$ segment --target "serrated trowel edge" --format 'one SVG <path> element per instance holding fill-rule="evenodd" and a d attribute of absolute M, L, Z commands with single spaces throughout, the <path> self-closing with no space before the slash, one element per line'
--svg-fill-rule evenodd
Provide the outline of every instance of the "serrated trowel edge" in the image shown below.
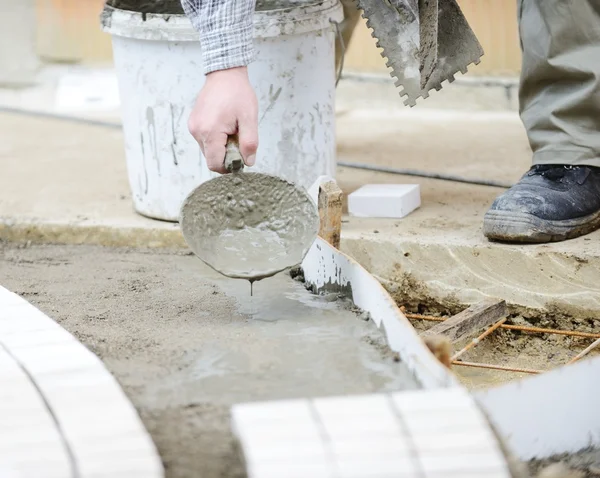
<path fill-rule="evenodd" d="M 475 40 L 478 50 L 476 55 L 471 54 L 453 69 L 447 67 L 442 69 L 436 68 L 425 88 L 420 87 L 420 60 L 419 51 L 420 39 L 419 22 L 416 16 L 411 21 L 401 17 L 397 10 L 388 5 L 385 0 L 356 0 L 357 7 L 362 11 L 362 16 L 371 30 L 371 35 L 376 41 L 376 45 L 383 50 L 380 55 L 386 60 L 386 65 L 390 70 L 390 76 L 395 79 L 395 86 L 400 89 L 399 93 L 401 97 L 406 97 L 404 104 L 413 108 L 419 98 L 427 99 L 432 88 L 439 92 L 446 82 L 450 83 L 454 81 L 456 73 L 460 72 L 465 74 L 471 64 L 479 64 L 483 51 L 469 27 L 470 40 Z M 407 0 L 390 0 L 410 10 Z M 454 0 L 445 0 L 454 3 Z"/>

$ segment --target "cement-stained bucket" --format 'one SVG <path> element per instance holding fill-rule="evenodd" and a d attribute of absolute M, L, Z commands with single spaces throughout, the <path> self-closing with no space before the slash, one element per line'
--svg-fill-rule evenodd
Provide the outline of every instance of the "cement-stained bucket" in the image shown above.
<path fill-rule="evenodd" d="M 187 121 L 196 97 L 205 80 L 198 34 L 184 15 L 145 14 L 116 9 L 106 6 L 102 14 L 102 29 L 112 35 L 114 59 L 119 83 L 128 174 L 135 210 L 144 216 L 177 222 L 182 202 L 192 189 L 217 175 L 208 170 L 198 145 L 188 131 Z M 259 104 L 259 147 L 256 164 L 251 170 L 277 176 L 308 189 L 320 175 L 335 176 L 335 28 L 331 21 L 342 22 L 343 12 L 339 0 L 326 0 L 307 2 L 269 0 L 257 3 L 254 24 L 256 60 L 249 67 L 250 80 L 256 91 Z"/>

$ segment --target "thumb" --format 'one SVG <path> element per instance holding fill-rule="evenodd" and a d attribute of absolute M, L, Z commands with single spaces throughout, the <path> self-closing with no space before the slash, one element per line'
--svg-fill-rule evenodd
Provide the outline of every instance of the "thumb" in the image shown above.
<path fill-rule="evenodd" d="M 246 165 L 250 167 L 255 164 L 256 154 L 258 147 L 258 126 L 257 118 L 246 118 L 243 120 L 240 119 L 238 126 L 238 132 L 240 151 Z"/>

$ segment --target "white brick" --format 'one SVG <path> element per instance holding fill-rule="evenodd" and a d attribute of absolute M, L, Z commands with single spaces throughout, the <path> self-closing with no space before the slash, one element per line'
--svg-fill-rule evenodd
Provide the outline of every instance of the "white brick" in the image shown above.
<path fill-rule="evenodd" d="M 483 417 L 479 414 L 466 410 L 454 412 L 443 411 L 433 411 L 429 413 L 421 412 L 403 415 L 403 420 L 409 433 L 413 436 L 421 434 L 431 435 L 433 433 L 443 434 L 450 433 L 460 430 L 466 433 L 472 433 L 489 428 Z"/>
<path fill-rule="evenodd" d="M 40 311 L 27 303 L 21 305 L 9 306 L 7 307 L 0 304 L 0 337 L 4 338 L 7 334 L 28 333 L 39 330 L 52 330 L 60 327 L 59 325 Z"/>
<path fill-rule="evenodd" d="M 11 350 L 22 347 L 35 347 L 53 344 L 78 342 L 71 334 L 61 327 L 53 327 L 49 329 L 35 330 L 25 333 L 8 334 L 2 337 L 2 343 Z"/>
<path fill-rule="evenodd" d="M 416 464 L 414 458 L 409 456 L 405 456 L 389 457 L 385 459 L 380 457 L 366 457 L 360 456 L 353 459 L 348 458 L 337 461 L 337 466 L 340 478 L 390 478 L 395 477 L 399 478 L 410 477 L 418 477 Z"/>
<path fill-rule="evenodd" d="M 395 418 L 389 419 L 370 417 L 350 417 L 345 419 L 341 418 L 324 418 L 321 420 L 324 428 L 329 436 L 334 440 L 352 437 L 368 437 L 395 438 L 404 436 L 404 432 L 400 424 Z"/>
<path fill-rule="evenodd" d="M 400 435 L 387 437 L 377 434 L 365 435 L 346 437 L 341 437 L 331 441 L 331 448 L 333 453 L 339 456 L 369 456 L 392 455 L 400 456 L 412 454 L 412 446 L 408 439 Z"/>
<path fill-rule="evenodd" d="M 363 217 L 396 218 L 405 217 L 421 205 L 420 188 L 418 184 L 370 184 L 360 188 L 348 196 L 348 208 L 350 216 Z"/>
<path fill-rule="evenodd" d="M 413 444 L 419 453 L 426 453 L 453 454 L 465 450 L 470 450 L 476 452 L 497 449 L 497 443 L 491 431 L 483 428 L 470 432 L 460 429 L 441 433 L 437 430 L 429 432 L 417 432 L 411 435 Z"/>
<path fill-rule="evenodd" d="M 0 460 L 0 476 L 3 478 L 66 478 L 72 477 L 73 475 L 70 463 L 67 459 L 59 459 L 55 457 L 52 461 L 47 460 L 31 459 L 24 462 L 4 463 Z M 14 474 L 4 471 L 12 469 Z"/>
<path fill-rule="evenodd" d="M 65 373 L 76 370 L 100 368 L 104 369 L 102 362 L 92 353 L 77 341 L 29 347 L 18 347 L 11 351 L 19 361 L 36 380 L 39 375 L 51 373 Z"/>
<path fill-rule="evenodd" d="M 243 442 L 257 441 L 266 445 L 274 445 L 283 441 L 289 441 L 298 443 L 302 442 L 321 441 L 322 437 L 320 430 L 314 422 L 285 422 L 277 424 L 275 423 L 269 425 L 236 427 L 235 432 Z"/>
<path fill-rule="evenodd" d="M 115 452 L 105 456 L 90 457 L 86 454 L 82 454 L 75 449 L 82 478 L 87 478 L 93 476 L 111 478 L 119 476 L 124 478 L 129 477 L 135 474 L 148 477 L 157 476 L 162 466 L 158 458 L 147 454 L 131 453 L 128 449 L 121 452 Z"/>
<path fill-rule="evenodd" d="M 325 460 L 327 456 L 327 451 L 324 443 L 320 440 L 301 441 L 289 440 L 273 442 L 266 442 L 258 440 L 250 440 L 245 442 L 244 447 L 244 455 L 248 463 L 252 464 L 273 461 L 278 461 L 307 460 L 311 461 L 316 460 Z"/>
<path fill-rule="evenodd" d="M 326 461 L 300 462 L 296 461 L 267 462 L 260 464 L 256 464 L 248 467 L 248 478 L 335 478 L 333 464 Z"/>
<path fill-rule="evenodd" d="M 21 303 L 25 301 L 21 297 L 5 288 L 0 285 L 0 308 L 6 306 Z"/>
<path fill-rule="evenodd" d="M 506 463 L 502 455 L 498 452 L 489 450 L 491 451 L 480 453 L 466 451 L 450 455 L 446 454 L 439 454 L 419 453 L 419 460 L 422 467 L 425 471 L 426 475 L 430 473 L 456 473 L 461 472 L 474 474 L 478 472 L 482 477 L 487 476 L 487 473 L 496 473 L 506 471 Z"/>

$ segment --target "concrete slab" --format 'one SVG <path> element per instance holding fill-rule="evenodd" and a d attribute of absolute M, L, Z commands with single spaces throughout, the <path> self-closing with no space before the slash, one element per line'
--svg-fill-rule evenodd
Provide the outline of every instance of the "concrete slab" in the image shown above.
<path fill-rule="evenodd" d="M 487 296 L 499 297 L 520 308 L 543 308 L 579 317 L 593 316 L 600 308 L 600 248 L 597 234 L 559 244 L 523 247 L 490 244 L 481 235 L 481 217 L 501 189 L 339 168 L 338 179 L 346 194 L 367 183 L 420 183 L 422 193 L 422 207 L 402 220 L 349 219 L 343 226 L 342 249 L 354 257 L 389 288 L 400 302 L 415 306 L 453 310 Z M 121 132 L 117 130 L 0 113 L 0 125 L 5 139 L 0 145 L 0 162 L 4 170 L 0 180 L 0 237 L 11 240 L 155 247 L 184 245 L 177 225 L 147 219 L 133 213 L 128 187 Z M 526 137 L 516 113 L 507 111 L 475 111 L 467 112 L 399 107 L 400 103 L 378 103 L 376 108 L 363 108 L 344 97 L 340 101 L 351 106 L 338 112 L 338 159 L 379 165 L 418 169 L 513 182 L 529 167 L 530 153 Z"/>

